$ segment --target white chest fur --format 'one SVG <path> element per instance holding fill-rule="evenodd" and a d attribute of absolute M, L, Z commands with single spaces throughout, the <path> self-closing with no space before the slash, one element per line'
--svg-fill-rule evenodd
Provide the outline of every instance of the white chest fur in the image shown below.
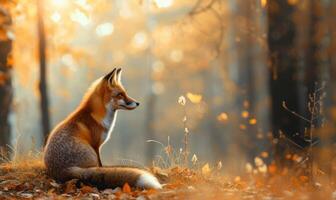
<path fill-rule="evenodd" d="M 102 122 L 103 125 L 105 129 L 106 129 L 101 136 L 101 141 L 102 145 L 101 146 L 109 140 L 115 124 L 117 113 L 117 111 L 113 110 L 110 105 L 107 105 L 106 108 L 106 114 Z"/>

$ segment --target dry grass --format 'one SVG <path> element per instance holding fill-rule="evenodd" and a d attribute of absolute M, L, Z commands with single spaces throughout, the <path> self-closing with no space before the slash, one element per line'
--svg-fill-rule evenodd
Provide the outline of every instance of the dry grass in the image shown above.
<path fill-rule="evenodd" d="M 203 167 L 192 169 L 176 166 L 165 169 L 157 167 L 152 167 L 152 171 L 164 182 L 164 189 L 159 191 L 151 190 L 140 191 L 135 189 L 123 188 L 109 189 L 99 190 L 92 186 L 85 185 L 77 180 L 73 180 L 62 184 L 57 183 L 46 176 L 43 164 L 40 156 L 26 156 L 14 162 L 7 162 L 0 165 L 0 199 L 20 199 L 49 198 L 66 199 L 70 198 L 81 199 L 85 197 L 92 199 L 196 199 L 315 199 L 336 198 L 336 192 L 333 192 L 335 188 L 326 182 L 322 183 L 315 187 L 311 188 L 306 177 L 296 177 L 284 172 L 271 174 L 251 174 L 247 173 L 239 176 L 229 178 L 224 176 L 215 168 L 210 167 L 206 169 Z"/>

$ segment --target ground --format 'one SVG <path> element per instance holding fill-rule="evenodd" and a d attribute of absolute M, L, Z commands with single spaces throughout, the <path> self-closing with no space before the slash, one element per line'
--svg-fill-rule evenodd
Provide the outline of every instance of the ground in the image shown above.
<path fill-rule="evenodd" d="M 152 168 L 153 172 L 159 176 L 164 185 L 163 190 L 138 190 L 131 188 L 126 184 L 123 188 L 110 188 L 99 190 L 93 186 L 85 185 L 77 180 L 72 180 L 62 184 L 56 182 L 48 177 L 45 173 L 44 166 L 40 160 L 16 163 L 7 162 L 0 165 L 0 199 L 135 199 L 139 200 L 146 199 L 265 199 L 336 199 L 336 194 L 330 185 L 324 186 L 320 184 L 313 188 L 309 186 L 305 177 L 293 178 L 289 178 L 286 176 L 280 176 L 258 175 L 259 176 L 246 175 L 246 178 L 238 176 L 234 178 L 227 178 L 214 170 L 212 171 L 192 170 L 181 167 L 173 167 L 169 169 Z"/>

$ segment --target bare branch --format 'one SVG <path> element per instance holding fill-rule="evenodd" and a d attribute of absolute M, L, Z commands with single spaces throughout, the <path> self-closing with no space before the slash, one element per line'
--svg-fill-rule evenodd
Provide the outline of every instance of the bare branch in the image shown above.
<path fill-rule="evenodd" d="M 303 116 L 288 108 L 285 101 L 284 100 L 282 105 L 284 109 L 291 113 L 295 116 L 309 123 L 310 123 L 312 122 Z"/>
<path fill-rule="evenodd" d="M 292 144 L 300 149 L 302 149 L 304 148 L 289 138 L 285 136 L 286 141 L 287 140 Z"/>
<path fill-rule="evenodd" d="M 193 8 L 189 13 L 190 16 L 199 14 L 203 12 L 206 12 L 212 8 L 213 6 L 218 0 L 211 0 L 208 4 L 203 7 L 199 6 L 201 5 L 201 0 L 198 0 L 195 4 Z"/>

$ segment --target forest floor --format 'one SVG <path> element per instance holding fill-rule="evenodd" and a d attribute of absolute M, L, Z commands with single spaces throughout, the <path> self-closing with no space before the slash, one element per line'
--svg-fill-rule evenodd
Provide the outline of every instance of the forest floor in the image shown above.
<path fill-rule="evenodd" d="M 134 199 L 138 200 L 151 199 L 261 199 L 265 200 L 276 199 L 336 199 L 336 193 L 333 187 L 329 185 L 325 186 L 321 184 L 313 188 L 309 186 L 305 177 L 300 177 L 296 178 L 285 176 L 271 175 L 258 175 L 260 176 L 244 175 L 247 177 L 235 177 L 231 180 L 216 172 L 208 170 L 204 174 L 204 169 L 199 171 L 187 169 L 180 167 L 174 167 L 166 170 L 155 168 L 153 171 L 165 181 L 163 190 L 138 190 L 131 188 L 127 185 L 121 188 L 98 190 L 97 188 L 81 183 L 75 179 L 62 184 L 57 183 L 46 176 L 42 162 L 38 160 L 26 162 L 16 163 L 4 163 L 0 165 L 0 199 Z"/>

